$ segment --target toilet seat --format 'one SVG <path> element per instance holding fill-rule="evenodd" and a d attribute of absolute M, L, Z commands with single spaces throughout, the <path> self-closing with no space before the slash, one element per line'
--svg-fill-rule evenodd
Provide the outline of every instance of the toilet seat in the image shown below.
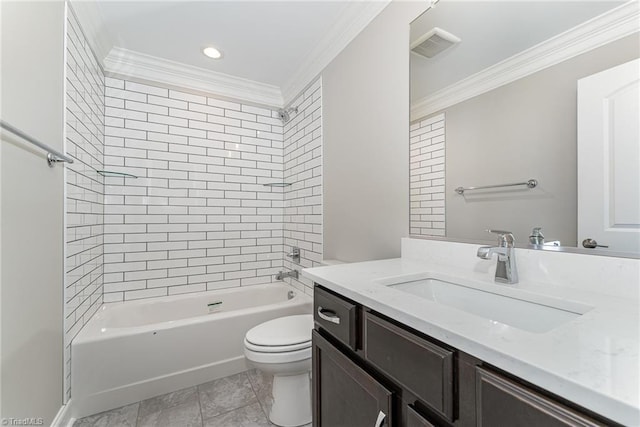
<path fill-rule="evenodd" d="M 246 358 L 253 363 L 268 364 L 292 364 L 298 362 L 307 363 L 310 365 L 312 354 L 311 345 L 307 348 L 295 351 L 274 353 L 272 352 L 261 352 L 255 351 L 245 348 L 244 353 Z"/>
<path fill-rule="evenodd" d="M 245 342 L 251 350 L 269 352 L 276 352 L 293 351 L 311 346 L 311 331 L 314 327 L 312 314 L 279 317 L 268 321 L 254 327 L 247 332 L 245 336 Z"/>
<path fill-rule="evenodd" d="M 305 349 L 311 347 L 311 341 L 308 341 L 296 344 L 291 345 L 271 346 L 267 346 L 257 345 L 250 342 L 245 338 L 244 342 L 245 348 L 254 352 L 267 353 L 280 353 L 296 351 Z"/>

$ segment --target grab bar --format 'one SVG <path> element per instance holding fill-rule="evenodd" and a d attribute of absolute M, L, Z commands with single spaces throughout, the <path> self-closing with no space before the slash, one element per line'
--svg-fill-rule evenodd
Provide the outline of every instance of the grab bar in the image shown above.
<path fill-rule="evenodd" d="M 504 184 L 483 186 L 471 187 L 458 187 L 454 190 L 458 195 L 463 195 L 465 191 L 474 190 L 497 188 L 517 186 L 526 186 L 531 189 L 536 187 L 538 185 L 538 181 L 535 179 L 529 179 L 528 181 L 524 182 Z"/>
<path fill-rule="evenodd" d="M 55 150 L 11 125 L 1 120 L 0 121 L 0 127 L 1 127 L 14 134 L 44 150 L 47 151 L 47 161 L 49 166 L 52 167 L 58 162 L 74 163 L 73 159 Z"/>

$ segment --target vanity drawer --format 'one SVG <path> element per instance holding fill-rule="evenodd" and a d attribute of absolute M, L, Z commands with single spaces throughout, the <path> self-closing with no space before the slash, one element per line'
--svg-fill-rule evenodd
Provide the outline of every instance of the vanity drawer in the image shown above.
<path fill-rule="evenodd" d="M 390 377 L 432 409 L 440 414 L 450 421 L 454 419 L 454 351 L 441 347 L 407 331 L 367 311 L 364 315 L 364 349 L 365 359 L 383 373 Z"/>
<path fill-rule="evenodd" d="M 608 423 L 601 423 L 554 400 L 497 373 L 478 367 L 476 367 L 476 397 L 477 427 L 483 427 L 505 426 L 514 427 L 542 426 L 549 427 L 587 427 L 613 425 Z"/>
<path fill-rule="evenodd" d="M 433 424 L 414 409 L 411 405 L 406 405 L 406 427 L 437 427 Z"/>
<path fill-rule="evenodd" d="M 314 318 L 315 324 L 352 349 L 356 351 L 357 337 L 357 306 L 350 302 L 333 294 L 326 290 L 316 285 L 314 289 Z"/>

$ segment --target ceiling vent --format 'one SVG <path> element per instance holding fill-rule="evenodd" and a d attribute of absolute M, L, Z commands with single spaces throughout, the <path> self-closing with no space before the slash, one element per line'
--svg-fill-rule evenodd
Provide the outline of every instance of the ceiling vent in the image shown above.
<path fill-rule="evenodd" d="M 424 57 L 431 58 L 442 52 L 455 44 L 461 42 L 461 39 L 450 33 L 437 27 L 435 27 L 411 44 L 411 51 Z"/>

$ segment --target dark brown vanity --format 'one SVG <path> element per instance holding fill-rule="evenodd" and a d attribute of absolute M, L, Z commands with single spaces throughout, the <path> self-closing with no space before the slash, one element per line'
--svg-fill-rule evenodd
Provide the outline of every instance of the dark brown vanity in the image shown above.
<path fill-rule="evenodd" d="M 316 284 L 314 292 L 313 371 L 313 427 L 377 427 L 476 426 L 497 427 L 612 426 L 619 425 L 522 380 L 444 343 L 425 335 Z"/>

